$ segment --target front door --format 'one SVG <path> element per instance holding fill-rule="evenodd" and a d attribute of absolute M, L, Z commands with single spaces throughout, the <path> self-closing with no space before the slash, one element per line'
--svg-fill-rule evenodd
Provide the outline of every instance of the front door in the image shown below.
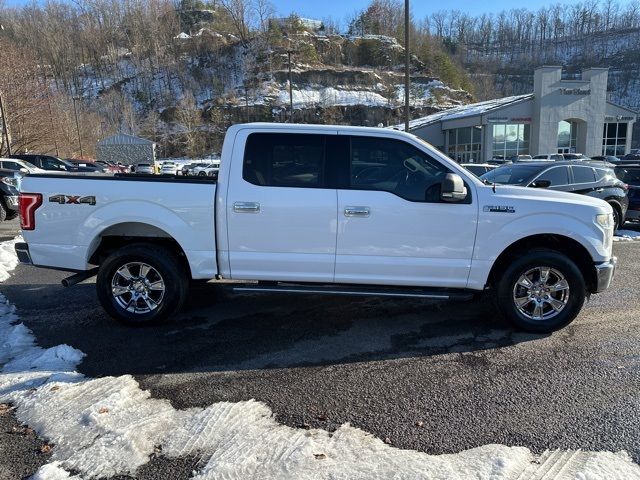
<path fill-rule="evenodd" d="M 335 281 L 341 283 L 353 283 L 399 285 L 466 287 L 476 235 L 478 210 L 477 203 L 472 197 L 472 186 L 468 185 L 468 201 L 460 203 L 445 203 L 440 200 L 440 184 L 449 169 L 432 155 L 416 146 L 397 139 L 352 135 L 347 188 L 338 189 L 338 232 Z"/>
<path fill-rule="evenodd" d="M 336 244 L 336 220 L 337 196 L 335 188 L 325 188 L 327 181 L 325 172 L 327 145 L 337 136 L 306 133 L 279 133 L 257 132 L 248 135 L 242 158 L 234 158 L 227 197 L 228 250 L 231 278 L 236 279 L 323 282 L 333 282 Z"/>

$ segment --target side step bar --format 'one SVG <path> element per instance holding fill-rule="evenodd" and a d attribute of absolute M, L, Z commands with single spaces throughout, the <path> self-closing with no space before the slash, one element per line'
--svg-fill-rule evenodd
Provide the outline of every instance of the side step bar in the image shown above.
<path fill-rule="evenodd" d="M 260 283 L 256 284 L 245 284 L 229 287 L 234 293 L 294 293 L 312 295 L 320 294 L 327 295 L 366 296 L 391 297 L 418 298 L 424 299 L 465 301 L 470 300 L 474 297 L 474 294 L 464 290 L 431 290 L 415 288 L 390 288 L 371 286 L 363 286 L 321 285 L 315 286 L 269 283 L 263 284 Z"/>

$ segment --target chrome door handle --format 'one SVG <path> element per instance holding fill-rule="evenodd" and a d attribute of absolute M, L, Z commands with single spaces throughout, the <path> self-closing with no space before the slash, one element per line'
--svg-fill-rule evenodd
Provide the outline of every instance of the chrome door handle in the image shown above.
<path fill-rule="evenodd" d="M 369 207 L 355 206 L 347 206 L 344 210 L 345 217 L 370 217 L 370 211 Z"/>
<path fill-rule="evenodd" d="M 256 202 L 235 202 L 233 206 L 234 212 L 239 213 L 256 213 L 260 212 L 260 204 Z"/>

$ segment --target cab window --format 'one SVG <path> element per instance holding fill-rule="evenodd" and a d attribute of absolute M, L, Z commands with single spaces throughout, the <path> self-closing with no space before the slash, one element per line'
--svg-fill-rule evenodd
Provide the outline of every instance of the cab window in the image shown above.
<path fill-rule="evenodd" d="M 298 187 L 315 188 L 322 187 L 323 181 L 325 135 L 303 134 L 259 133 L 251 133 L 248 138 L 246 145 L 243 166 L 243 179 L 255 185 L 277 187 Z"/>
<path fill-rule="evenodd" d="M 358 136 L 351 136 L 349 189 L 354 189 L 387 191 L 407 200 L 419 202 L 440 202 L 440 184 L 450 169 L 420 150 L 405 142 L 393 139 Z"/>

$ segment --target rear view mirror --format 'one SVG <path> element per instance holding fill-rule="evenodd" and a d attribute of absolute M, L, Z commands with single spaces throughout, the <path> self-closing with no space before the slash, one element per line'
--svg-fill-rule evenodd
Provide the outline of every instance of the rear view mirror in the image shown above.
<path fill-rule="evenodd" d="M 464 201 L 467 197 L 467 190 L 463 180 L 458 174 L 452 173 L 447 173 L 441 184 L 441 192 L 440 196 L 442 201 L 450 203 Z"/>
<path fill-rule="evenodd" d="M 549 188 L 551 185 L 551 181 L 547 180 L 537 180 L 531 184 L 531 187 L 536 188 Z"/>

